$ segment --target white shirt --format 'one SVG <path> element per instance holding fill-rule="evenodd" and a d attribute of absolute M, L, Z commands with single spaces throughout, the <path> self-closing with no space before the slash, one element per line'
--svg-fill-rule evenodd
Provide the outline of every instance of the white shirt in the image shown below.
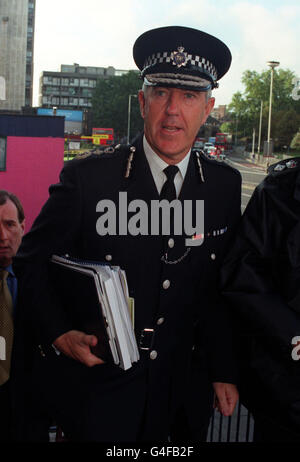
<path fill-rule="evenodd" d="M 146 139 L 145 135 L 143 138 L 143 145 L 145 154 L 150 167 L 151 172 L 159 194 L 160 194 L 162 187 L 165 182 L 167 178 L 163 170 L 169 165 L 156 154 L 150 146 Z M 186 173 L 190 156 L 191 149 L 184 158 L 184 159 L 177 164 L 176 165 L 179 169 L 174 178 L 174 183 L 177 197 L 179 196 L 183 183 Z"/>

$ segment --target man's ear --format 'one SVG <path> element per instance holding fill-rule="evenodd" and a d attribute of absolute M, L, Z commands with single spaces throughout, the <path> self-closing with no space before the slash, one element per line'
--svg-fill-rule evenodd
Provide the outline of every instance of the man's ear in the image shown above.
<path fill-rule="evenodd" d="M 145 113 L 145 96 L 143 90 L 141 90 L 138 92 L 138 96 L 140 108 L 140 112 L 143 119 L 144 119 Z"/>
<path fill-rule="evenodd" d="M 25 218 L 21 224 L 20 223 L 23 233 L 24 236 L 25 228 Z"/>
<path fill-rule="evenodd" d="M 207 119 L 214 107 L 215 102 L 215 98 L 214 97 L 210 97 L 206 104 L 205 115 L 205 117 L 203 121 L 202 122 L 202 126 L 205 123 Z"/>

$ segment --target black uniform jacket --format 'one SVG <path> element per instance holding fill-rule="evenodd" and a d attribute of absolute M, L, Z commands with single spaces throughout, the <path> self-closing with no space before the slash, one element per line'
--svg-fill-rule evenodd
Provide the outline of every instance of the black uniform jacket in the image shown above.
<path fill-rule="evenodd" d="M 50 188 L 50 197 L 24 240 L 15 263 L 20 285 L 20 324 L 27 343 L 33 339 L 33 348 L 42 350 L 43 374 L 50 376 L 47 383 L 52 392 L 48 394 L 62 397 L 63 407 L 57 410 L 63 421 L 65 410 L 76 391 L 76 407 L 85 409 L 86 414 L 93 411 L 95 404 L 86 402 L 96 392 L 101 398 L 101 419 L 97 416 L 97 425 L 104 433 L 103 439 L 125 440 L 135 438 L 126 429 L 140 426 L 141 412 L 145 411 L 145 433 L 149 439 L 165 439 L 168 434 L 168 427 L 172 414 L 184 399 L 193 351 L 200 362 L 205 354 L 211 381 L 235 382 L 231 353 L 221 355 L 217 345 L 224 326 L 222 318 L 224 311 L 218 299 L 217 287 L 219 266 L 225 250 L 240 217 L 240 174 L 223 163 L 209 160 L 201 155 L 199 164 L 195 154 L 191 155 L 189 164 L 179 200 L 204 200 L 205 234 L 202 245 L 192 247 L 186 256 L 185 236 L 174 236 L 175 244 L 168 252 L 168 259 L 179 263 L 167 264 L 162 262 L 163 248 L 161 236 L 141 235 L 99 235 L 95 226 L 101 214 L 96 210 L 99 200 L 108 199 L 115 202 L 117 223 L 119 218 L 119 191 L 127 192 L 127 204 L 136 199 L 143 200 L 150 207 L 150 200 L 159 198 L 150 169 L 144 154 L 141 137 L 135 144 L 136 149 L 131 164 L 128 159 L 131 152 L 128 146 L 120 147 L 110 154 L 94 155 L 68 162 L 61 173 L 60 182 Z M 135 300 L 135 329 L 138 342 L 143 328 L 153 328 L 155 332 L 150 351 L 141 351 L 141 360 L 126 372 L 116 366 L 108 364 L 90 369 L 72 360 L 48 352 L 50 345 L 57 337 L 73 328 L 71 319 L 67 317 L 49 279 L 48 261 L 52 254 L 73 256 L 118 265 L 126 271 L 130 294 Z M 107 427 L 112 412 L 116 418 L 111 437 L 102 427 Z M 121 421 L 119 434 L 116 423 Z M 129 178 L 124 178 L 129 166 Z M 225 340 L 221 351 L 226 352 Z M 75 425 L 76 415 L 71 423 Z"/>
<path fill-rule="evenodd" d="M 237 238 L 223 265 L 222 276 L 224 292 L 230 301 L 234 316 L 238 315 L 239 321 L 238 330 L 244 334 L 240 338 L 241 396 L 244 402 L 252 411 L 261 413 L 282 425 L 300 433 L 300 364 L 292 358 L 293 338 L 300 335 L 300 160 L 295 165 L 291 159 L 272 166 L 270 173 L 256 189 L 243 216 Z"/>

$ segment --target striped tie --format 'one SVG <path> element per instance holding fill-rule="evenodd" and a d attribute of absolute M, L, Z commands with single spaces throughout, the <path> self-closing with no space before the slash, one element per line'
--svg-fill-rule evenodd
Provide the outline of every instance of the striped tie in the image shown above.
<path fill-rule="evenodd" d="M 11 356 L 13 340 L 13 306 L 12 297 L 9 289 L 7 284 L 7 280 L 8 272 L 4 270 L 0 270 L 0 385 L 2 385 L 9 379 L 10 371 Z"/>

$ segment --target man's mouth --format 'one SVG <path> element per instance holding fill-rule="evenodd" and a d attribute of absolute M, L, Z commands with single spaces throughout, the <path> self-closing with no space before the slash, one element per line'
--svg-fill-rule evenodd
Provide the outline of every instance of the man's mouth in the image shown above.
<path fill-rule="evenodd" d="M 181 129 L 180 127 L 167 125 L 164 125 L 162 126 L 163 130 L 164 130 L 171 133 L 175 133 L 180 131 Z"/>

